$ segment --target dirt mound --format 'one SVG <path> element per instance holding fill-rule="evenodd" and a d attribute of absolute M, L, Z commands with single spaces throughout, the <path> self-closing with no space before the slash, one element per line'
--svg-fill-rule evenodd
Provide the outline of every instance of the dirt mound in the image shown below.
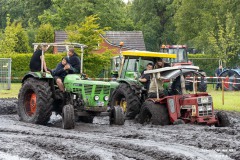
<path fill-rule="evenodd" d="M 17 98 L 0 98 L 0 115 L 12 114 L 16 114 L 17 113 L 16 109 L 17 105 Z"/>

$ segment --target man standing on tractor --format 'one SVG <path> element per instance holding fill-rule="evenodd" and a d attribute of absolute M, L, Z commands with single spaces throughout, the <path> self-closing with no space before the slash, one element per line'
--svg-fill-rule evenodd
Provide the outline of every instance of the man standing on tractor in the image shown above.
<path fill-rule="evenodd" d="M 76 53 L 74 52 L 74 48 L 70 48 L 68 53 L 69 59 L 69 64 L 65 65 L 64 69 L 67 69 L 65 70 L 69 69 L 69 73 L 72 74 L 80 73 L 80 63 L 81 65 L 80 59 Z"/>
<path fill-rule="evenodd" d="M 40 47 L 42 46 L 38 46 L 38 48 L 33 54 L 30 61 L 29 68 L 30 66 L 30 71 L 33 72 L 40 72 L 41 70 L 41 66 L 43 62 L 43 70 L 48 73 L 50 73 L 48 69 L 47 68 L 45 60 L 44 55 L 42 55 L 42 51 L 45 51 L 43 52 L 47 51 L 48 47 L 47 45 L 43 45 L 41 49 Z"/>
<path fill-rule="evenodd" d="M 141 77 L 139 79 L 140 82 L 143 83 L 144 86 L 147 91 L 149 89 L 150 81 L 150 74 L 146 74 L 142 73 Z M 146 70 L 152 70 L 153 68 L 153 64 L 152 63 L 148 63 L 146 67 Z"/>

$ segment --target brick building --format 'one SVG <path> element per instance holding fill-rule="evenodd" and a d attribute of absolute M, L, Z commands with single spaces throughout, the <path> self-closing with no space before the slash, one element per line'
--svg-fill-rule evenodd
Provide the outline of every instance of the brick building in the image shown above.
<path fill-rule="evenodd" d="M 106 51 L 107 50 L 111 50 L 113 54 L 118 54 L 119 52 L 119 44 L 120 42 L 124 42 L 124 46 L 123 46 L 122 50 L 140 50 L 145 51 L 146 49 L 143 37 L 142 31 L 106 31 L 105 34 L 99 36 L 101 36 L 103 40 L 99 45 L 99 49 L 97 49 L 93 52 L 98 53 L 102 53 Z M 67 33 L 64 31 L 55 31 L 55 42 L 64 42 L 67 38 Z M 54 53 L 60 52 L 64 52 L 64 48 L 62 47 L 57 47 L 59 48 L 54 48 Z"/>

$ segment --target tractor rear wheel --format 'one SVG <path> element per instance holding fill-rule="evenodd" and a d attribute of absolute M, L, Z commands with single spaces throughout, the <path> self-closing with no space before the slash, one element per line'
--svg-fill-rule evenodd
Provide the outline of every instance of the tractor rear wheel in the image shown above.
<path fill-rule="evenodd" d="M 75 126 L 74 111 L 74 107 L 71 105 L 65 105 L 62 110 L 62 128 L 67 129 L 73 129 Z"/>
<path fill-rule="evenodd" d="M 48 83 L 48 82 L 45 81 L 32 78 L 28 78 L 23 84 L 18 95 L 18 106 L 17 111 L 20 118 L 20 120 L 30 123 L 46 125 L 49 120 L 52 113 L 52 109 L 53 105 L 52 106 L 53 101 L 51 89 Z"/>
<path fill-rule="evenodd" d="M 139 113 L 141 104 L 139 97 L 135 94 L 134 90 L 132 90 L 128 84 L 122 83 L 116 88 L 116 89 L 113 93 L 111 97 L 111 106 L 121 106 L 126 117 L 130 119 L 134 119 L 137 114 Z"/>
<path fill-rule="evenodd" d="M 222 111 L 216 113 L 216 117 L 218 121 L 218 123 L 214 126 L 219 127 L 226 127 L 230 125 L 230 122 L 228 117 L 226 113 Z"/>
<path fill-rule="evenodd" d="M 112 110 L 111 109 L 110 120 L 110 124 L 123 125 L 125 120 L 124 119 L 124 115 L 123 108 L 119 106 L 114 106 Z"/>
<path fill-rule="evenodd" d="M 200 84 L 199 82 L 197 87 L 199 92 L 206 92 L 207 90 L 207 83 L 205 81 L 204 77 L 201 77 Z"/>
<path fill-rule="evenodd" d="M 155 103 L 151 101 L 145 101 L 142 106 L 139 116 L 139 123 L 143 124 L 146 123 L 151 123 L 155 125 L 166 125 L 170 124 L 170 121 L 167 107 L 164 105 L 157 103 Z"/>

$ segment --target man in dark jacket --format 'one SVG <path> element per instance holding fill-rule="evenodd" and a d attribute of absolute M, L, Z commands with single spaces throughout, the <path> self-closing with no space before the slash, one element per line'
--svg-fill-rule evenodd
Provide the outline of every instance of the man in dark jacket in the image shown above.
<path fill-rule="evenodd" d="M 41 64 L 43 60 L 43 71 L 50 73 L 48 69 L 47 68 L 45 60 L 44 55 L 42 55 L 42 51 L 45 51 L 43 52 L 47 51 L 48 47 L 49 46 L 43 46 L 42 49 L 38 48 L 33 54 L 31 58 L 29 66 L 30 70 L 30 71 L 35 72 L 40 72 L 41 70 Z"/>
<path fill-rule="evenodd" d="M 222 72 L 224 71 L 222 67 L 222 65 L 221 65 L 216 69 L 215 74 L 216 75 L 214 76 L 219 77 Z M 218 80 L 217 78 L 217 82 L 216 89 L 214 90 L 218 90 L 219 87 L 220 89 L 221 82 L 220 84 L 221 80 L 221 79 Z M 219 81 L 220 81 L 220 82 L 219 83 Z"/>
<path fill-rule="evenodd" d="M 68 50 L 70 51 L 68 53 L 69 59 L 69 64 L 67 64 L 64 68 L 69 70 L 69 73 L 72 74 L 80 73 L 80 63 L 81 65 L 80 59 L 76 53 L 74 52 L 74 48 L 72 48 Z"/>
<path fill-rule="evenodd" d="M 150 74 L 146 74 L 142 73 L 141 77 L 139 79 L 140 82 L 143 83 L 143 84 L 146 90 L 147 89 L 148 91 L 149 88 L 151 75 Z M 152 70 L 153 68 L 153 64 L 152 63 L 148 63 L 146 67 L 146 70 Z"/>
<path fill-rule="evenodd" d="M 59 89 L 63 92 L 64 92 L 64 87 L 63 82 L 65 77 L 68 73 L 68 71 L 69 70 L 65 69 L 65 67 L 68 63 L 68 58 L 66 57 L 64 57 L 60 63 L 58 63 L 57 67 L 52 71 L 54 72 L 52 72 L 57 85 L 58 85 Z"/>

